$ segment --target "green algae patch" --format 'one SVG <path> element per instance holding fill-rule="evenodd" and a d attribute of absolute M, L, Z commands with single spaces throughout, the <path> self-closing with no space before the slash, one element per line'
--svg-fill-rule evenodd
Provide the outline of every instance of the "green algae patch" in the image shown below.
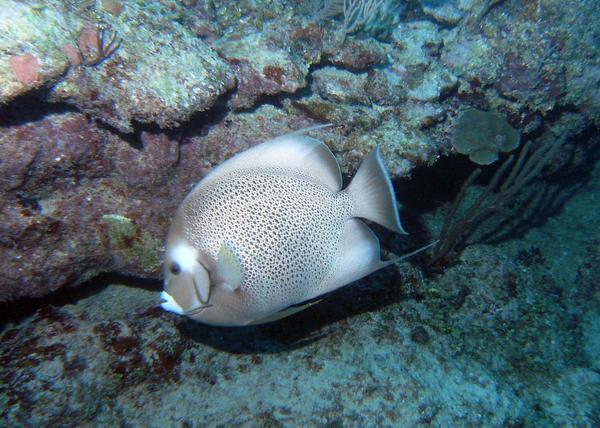
<path fill-rule="evenodd" d="M 161 250 L 162 244 L 160 240 L 153 237 L 147 233 L 141 233 L 139 229 L 131 219 L 117 214 L 110 214 L 108 215 L 103 215 L 101 219 L 108 226 L 108 237 L 111 250 L 123 258 L 124 263 L 140 265 L 145 272 L 154 272 L 158 270 L 162 262 L 159 256 Z"/>

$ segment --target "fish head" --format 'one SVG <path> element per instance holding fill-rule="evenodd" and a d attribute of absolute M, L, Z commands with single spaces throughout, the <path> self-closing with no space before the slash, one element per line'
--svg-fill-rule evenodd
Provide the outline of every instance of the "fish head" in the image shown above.
<path fill-rule="evenodd" d="M 176 216 L 169 232 L 164 263 L 164 289 L 160 296 L 163 301 L 160 306 L 166 310 L 177 314 L 190 316 L 209 306 L 211 283 L 209 272 L 202 263 L 200 252 L 186 240 L 182 232 L 180 216 Z"/>

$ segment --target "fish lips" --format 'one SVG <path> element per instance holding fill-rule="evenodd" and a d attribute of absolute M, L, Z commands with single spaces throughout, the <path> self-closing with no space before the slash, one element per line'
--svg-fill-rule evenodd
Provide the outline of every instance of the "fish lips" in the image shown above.
<path fill-rule="evenodd" d="M 170 294 L 163 290 L 160 295 L 161 302 L 160 303 L 160 307 L 166 311 L 175 313 L 179 315 L 184 315 L 190 317 L 196 316 L 205 309 L 214 306 L 211 304 L 205 304 L 188 310 L 184 310 L 175 300 Z"/>
<path fill-rule="evenodd" d="M 175 300 L 170 294 L 163 290 L 160 295 L 161 301 L 160 305 L 164 310 L 178 314 L 182 316 L 185 312 L 183 309 Z"/>

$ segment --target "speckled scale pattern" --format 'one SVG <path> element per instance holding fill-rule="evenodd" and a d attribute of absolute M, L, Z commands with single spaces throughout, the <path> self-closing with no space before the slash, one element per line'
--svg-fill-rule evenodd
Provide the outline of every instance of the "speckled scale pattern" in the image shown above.
<path fill-rule="evenodd" d="M 238 171 L 223 177 L 207 186 L 202 186 L 193 191 L 184 203 L 184 217 L 186 238 L 194 247 L 206 252 L 215 259 L 222 244 L 226 243 L 239 259 L 244 273 L 244 280 L 240 288 L 246 295 L 245 306 L 260 310 L 286 307 L 291 302 L 300 302 L 327 276 L 340 249 L 345 222 L 351 217 L 352 205 L 350 197 L 344 192 L 333 192 L 310 177 L 275 168 L 273 169 Z"/>

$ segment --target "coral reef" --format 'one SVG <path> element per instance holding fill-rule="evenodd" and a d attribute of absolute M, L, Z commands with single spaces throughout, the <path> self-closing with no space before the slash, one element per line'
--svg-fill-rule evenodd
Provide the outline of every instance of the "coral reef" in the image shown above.
<path fill-rule="evenodd" d="M 453 148 L 459 153 L 469 155 L 470 160 L 478 164 L 485 165 L 490 164 L 498 160 L 498 152 L 511 152 L 519 145 L 520 139 L 519 133 L 509 125 L 503 116 L 493 112 L 486 112 L 473 109 L 462 112 L 457 121 L 454 128 L 454 133 L 452 141 Z"/>
<path fill-rule="evenodd" d="M 169 0 L 128 2 L 117 0 L 3 0 L 0 4 L 0 418 L 1 426 L 422 426 L 598 426 L 600 419 L 600 316 L 598 128 L 600 124 L 600 2 L 576 0 L 434 0 L 386 1 L 358 27 L 349 26 L 342 15 L 316 16 L 307 6 L 324 3 L 280 0 Z M 348 176 L 374 145 L 379 145 L 404 207 L 402 217 L 414 240 L 438 236 L 448 210 L 436 209 L 456 196 L 467 207 L 477 204 L 498 171 L 492 164 L 461 194 L 459 188 L 475 166 L 452 145 L 457 127 L 475 129 L 471 109 L 500 114 L 531 149 L 560 146 L 558 155 L 547 163 L 546 181 L 533 179 L 493 209 L 501 214 L 468 231 L 468 243 L 452 254 L 452 263 L 441 256 L 434 269 L 405 262 L 339 291 L 294 317 L 274 324 L 237 330 L 208 328 L 157 310 L 164 239 L 175 209 L 194 184 L 225 159 L 268 138 L 325 122 L 333 125 L 310 134 L 328 144 Z M 380 233 L 385 258 L 395 258 L 415 242 Z"/>
<path fill-rule="evenodd" d="M 4 104 L 25 93 L 32 90 L 59 80 L 69 66 L 69 59 L 63 48 L 75 39 L 74 32 L 70 26 L 67 17 L 58 9 L 12 0 L 6 0 L 0 7 L 0 68 L 0 105 Z"/>
<path fill-rule="evenodd" d="M 484 2 L 421 2 L 421 17 L 400 23 L 382 40 L 363 31 L 340 39 L 340 23 L 333 19 L 320 21 L 292 2 L 276 1 L 268 9 L 250 1 L 210 8 L 206 3 L 106 2 L 83 5 L 51 1 L 42 6 L 32 2 L 5 2 L 0 8 L 3 26 L 0 50 L 9 53 L 0 60 L 2 117 L 3 182 L 2 211 L 7 220 L 0 239 L 7 256 L 2 261 L 6 274 L 0 282 L 0 301 L 42 295 L 67 284 L 80 283 L 102 271 L 157 277 L 161 245 L 172 212 L 187 190 L 215 164 L 262 139 L 321 122 L 331 122 L 334 126 L 318 134 L 338 156 L 346 172 L 352 172 L 371 147 L 378 143 L 393 177 L 407 176 L 418 165 L 430 165 L 452 150 L 451 140 L 460 112 L 471 108 L 500 111 L 522 135 L 536 135 L 565 108 L 577 116 L 582 127 L 598 125 L 598 86 L 592 80 L 600 52 L 593 42 L 597 28 L 580 21 L 599 14 L 596 3 L 585 3 L 585 13 L 571 0 L 565 12 L 559 12 L 556 2 L 547 0 L 542 7 L 516 8 L 507 3 L 496 4 L 473 24 Z M 111 231 L 118 216 L 129 219 L 138 232 L 116 246 Z M 33 98 L 42 99 L 30 122 L 17 117 Z M 581 36 L 565 30 L 575 18 L 585 31 Z M 44 108 L 56 112 L 43 118 Z"/>
<path fill-rule="evenodd" d="M 376 426 L 417 425 L 554 426 L 593 425 L 600 414 L 597 399 L 600 389 L 597 346 L 600 264 L 589 264 L 598 254 L 598 218 L 592 201 L 600 183 L 599 167 L 587 189 L 571 200 L 560 215 L 522 237 L 497 246 L 473 245 L 461 254 L 461 263 L 448 268 L 444 274 L 427 280 L 417 267 L 406 264 L 380 273 L 335 294 L 294 317 L 269 325 L 239 329 L 215 329 L 172 316 L 156 307 L 156 284 L 102 285 L 89 293 L 42 301 L 39 309 L 19 314 L 23 320 L 5 324 L 0 337 L 0 420 L 3 425 L 164 426 L 176 423 L 185 426 L 276 426 L 297 425 Z"/>
<path fill-rule="evenodd" d="M 157 277 L 163 238 L 170 221 L 170 210 L 174 210 L 187 189 L 203 171 L 195 169 L 195 174 L 185 177 L 184 184 L 177 184 L 178 172 L 172 168 L 178 162 L 189 167 L 187 161 L 197 164 L 198 159 L 180 158 L 178 143 L 166 135 L 145 132 L 140 136 L 141 148 L 135 148 L 117 136 L 90 123 L 81 113 L 54 113 L 22 124 L 6 126 L 0 137 L 0 151 L 11 161 L 1 163 L 1 208 L 4 221 L 0 232 L 3 254 L 0 264 L 6 273 L 0 281 L 0 300 L 12 300 L 22 297 L 39 297 L 67 284 L 77 284 L 105 271 L 118 271 L 124 274 Z"/>
<path fill-rule="evenodd" d="M 0 352 L 2 367 L 0 378 L 7 389 L 2 389 L 1 396 L 3 424 L 47 426 L 68 424 L 79 425 L 94 418 L 107 407 L 103 400 L 114 400 L 122 390 L 136 385 L 176 380 L 179 375 L 175 368 L 185 347 L 185 341 L 173 324 L 168 325 L 164 323 L 158 310 L 145 311 L 132 318 L 113 321 L 91 321 L 85 313 L 76 313 L 52 306 L 47 306 L 38 311 L 26 328 L 6 330 L 2 337 L 3 345 L 16 346 L 16 353 L 3 348 Z"/>
<path fill-rule="evenodd" d="M 155 123 L 163 127 L 173 126 L 187 120 L 193 113 L 209 109 L 222 94 L 236 85 L 233 72 L 214 51 L 187 29 L 172 20 L 172 15 L 165 4 L 137 2 L 122 4 L 121 12 L 115 15 L 110 6 L 90 10 L 67 3 L 52 1 L 42 5 L 31 2 L 18 2 L 10 0 L 0 6 L 0 20 L 3 26 L 0 38 L 0 51 L 10 53 L 0 58 L 0 104 L 6 103 L 25 92 L 42 87 L 50 88 L 49 101 L 66 102 L 123 132 L 133 132 L 132 121 L 143 123 Z M 98 19 L 113 32 L 108 36 L 105 29 L 93 22 Z M 105 45 L 100 40 L 105 36 Z"/>

